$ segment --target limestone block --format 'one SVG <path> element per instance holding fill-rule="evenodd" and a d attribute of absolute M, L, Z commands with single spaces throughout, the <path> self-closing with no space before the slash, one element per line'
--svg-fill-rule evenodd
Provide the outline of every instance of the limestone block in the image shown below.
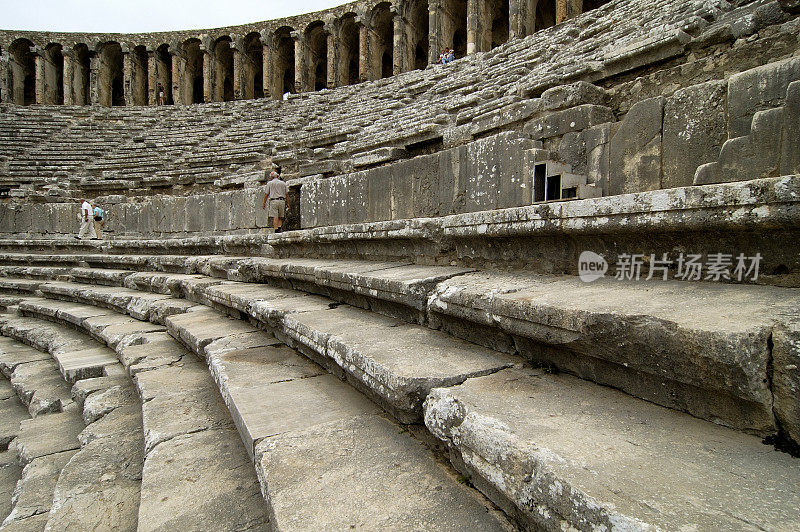
<path fill-rule="evenodd" d="M 182 234 L 186 232 L 186 205 L 190 200 L 190 198 L 176 196 L 172 198 L 172 203 L 171 207 L 172 211 L 171 216 L 171 224 L 170 229 L 172 233 Z"/>
<path fill-rule="evenodd" d="M 586 165 L 585 172 L 588 183 L 595 184 L 600 187 L 604 195 L 608 195 L 608 185 L 610 166 L 609 143 L 611 137 L 617 126 L 612 123 L 606 123 L 588 129 L 584 132 Z"/>
<path fill-rule="evenodd" d="M 697 166 L 717 160 L 721 148 L 727 137 L 725 116 L 726 82 L 712 81 L 678 90 L 666 100 L 664 111 L 663 150 L 663 169 L 662 188 L 670 188 L 692 185 Z"/>
<path fill-rule="evenodd" d="M 3 523 L 3 530 L 15 530 L 15 524 L 21 524 L 16 530 L 42 530 L 47 522 L 48 513 L 52 505 L 53 499 L 53 491 L 56 485 L 59 475 L 63 468 L 78 450 L 70 450 L 41 457 L 25 465 L 20 480 L 15 489 L 15 503 L 14 508 Z M 38 514 L 44 514 L 44 519 L 40 523 Z"/>
<path fill-rule="evenodd" d="M 603 105 L 605 100 L 606 94 L 605 90 L 590 83 L 581 81 L 571 84 L 557 86 L 543 92 L 541 98 L 541 110 L 559 110 L 586 104 Z"/>
<path fill-rule="evenodd" d="M 800 174 L 800 80 L 790 84 L 787 91 L 787 95 L 784 107 L 784 117 L 781 144 L 783 148 L 781 156 L 780 169 L 780 175 L 793 175 Z"/>
<path fill-rule="evenodd" d="M 400 170 L 408 172 L 412 177 L 413 217 L 428 217 L 439 216 L 438 181 L 441 177 L 439 162 L 443 157 L 438 153 L 417 157 L 403 162 Z"/>
<path fill-rule="evenodd" d="M 610 169 L 609 194 L 614 195 L 660 189 L 661 182 L 662 124 L 664 97 L 656 97 L 639 102 L 631 108 L 615 135 L 611 139 L 609 145 Z"/>
<path fill-rule="evenodd" d="M 317 226 L 317 201 L 318 179 L 312 179 L 302 185 L 300 191 L 300 203 L 299 207 L 300 211 L 301 229 L 313 228 Z M 257 211 L 257 227 L 263 227 L 264 220 L 259 216 L 261 213 Z M 261 209 L 260 201 L 257 205 L 257 209 Z M 259 189 L 259 195 L 264 194 Z"/>
<path fill-rule="evenodd" d="M 344 223 L 361 223 L 367 221 L 368 216 L 367 203 L 368 194 L 367 177 L 362 171 L 348 175 L 346 182 L 346 209 Z"/>
<path fill-rule="evenodd" d="M 479 489 L 530 530 L 662 530 L 740 528 L 743 522 L 762 529 L 793 528 L 799 517 L 800 493 L 794 488 L 800 480 L 800 472 L 793 457 L 768 448 L 757 438 L 688 416 L 564 374 L 550 375 L 541 370 L 509 369 L 488 376 L 471 379 L 456 387 L 433 389 L 425 404 L 425 423 L 432 434 L 448 444 L 454 465 Z"/>
<path fill-rule="evenodd" d="M 694 184 L 703 184 L 742 181 L 777 176 L 780 162 L 780 143 L 783 126 L 784 108 L 778 108 L 756 112 L 753 118 L 751 131 L 749 135 L 728 140 L 724 144 L 720 153 L 718 163 L 706 165 L 699 167 L 694 180 Z"/>
<path fill-rule="evenodd" d="M 330 178 L 330 186 L 329 205 L 330 209 L 329 220 L 329 225 L 338 225 L 347 223 L 347 194 L 348 196 L 347 185 L 349 175 L 343 175 Z"/>
<path fill-rule="evenodd" d="M 439 175 L 437 196 L 438 210 L 441 216 L 463 212 L 466 199 L 466 177 L 461 171 L 466 155 L 466 147 L 462 145 L 439 153 Z"/>
<path fill-rule="evenodd" d="M 330 214 L 331 210 L 331 183 L 330 179 L 319 179 L 317 182 L 317 204 L 316 208 L 317 218 L 317 226 L 326 226 L 331 225 L 331 218 Z"/>
<path fill-rule="evenodd" d="M 800 445 L 800 323 L 794 322 L 776 329 L 773 338 L 774 345 L 773 352 L 773 373 L 772 377 L 774 398 L 774 409 L 776 417 L 786 436 L 792 440 L 795 444 Z"/>
<path fill-rule="evenodd" d="M 403 172 L 392 172 L 392 183 L 391 204 L 392 214 L 391 219 L 404 219 L 413 218 L 414 214 L 413 189 L 413 178 L 409 173 Z"/>
<path fill-rule="evenodd" d="M 200 231 L 206 233 L 211 233 L 216 229 L 217 213 L 217 203 L 214 195 L 205 195 L 200 197 L 200 211 L 199 213 L 201 218 Z"/>
<path fill-rule="evenodd" d="M 233 210 L 232 199 L 230 193 L 219 193 L 214 195 L 215 209 L 214 225 L 213 230 L 220 232 L 231 230 L 232 214 L 232 208 Z"/>
<path fill-rule="evenodd" d="M 392 216 L 391 194 L 392 190 L 392 176 L 393 172 L 387 167 L 381 167 L 367 172 L 368 220 L 372 222 L 379 221 L 390 220 Z M 410 163 L 410 161 L 405 161 L 400 164 L 399 172 L 402 168 Z"/>
<path fill-rule="evenodd" d="M 555 112 L 529 122 L 523 131 L 535 140 L 561 136 L 572 131 L 581 131 L 589 127 L 614 120 L 612 109 L 607 107 L 589 104 L 585 104 L 561 111 Z"/>
<path fill-rule="evenodd" d="M 203 224 L 203 205 L 206 196 L 193 196 L 186 199 L 185 206 L 186 231 L 192 233 L 202 230 Z"/>
<path fill-rule="evenodd" d="M 728 139 L 749 135 L 753 117 L 756 112 L 767 109 L 782 106 L 787 94 L 787 88 L 792 81 L 800 80 L 800 58 L 795 57 L 772 63 L 731 76 L 728 83 Z"/>

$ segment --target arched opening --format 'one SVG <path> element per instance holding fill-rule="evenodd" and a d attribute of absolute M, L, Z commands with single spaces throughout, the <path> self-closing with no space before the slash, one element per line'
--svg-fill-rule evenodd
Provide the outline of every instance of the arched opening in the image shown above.
<path fill-rule="evenodd" d="M 393 16 L 390 10 L 390 5 L 387 1 L 379 4 L 373 9 L 371 18 L 372 34 L 372 42 L 370 43 L 371 53 L 372 70 L 373 74 L 378 75 L 383 78 L 391 76 L 393 72 L 393 43 L 394 39 L 393 34 L 394 27 L 393 20 Z"/>
<path fill-rule="evenodd" d="M 130 88 L 132 92 L 132 100 L 133 105 L 142 106 L 147 105 L 148 101 L 148 55 L 145 46 L 136 46 L 132 53 L 132 66 Z"/>
<path fill-rule="evenodd" d="M 428 0 L 410 0 L 407 5 L 406 20 L 406 41 L 408 45 L 407 49 L 409 54 L 406 64 L 411 65 L 416 69 L 422 69 L 426 67 L 428 63 L 429 51 L 429 21 Z"/>
<path fill-rule="evenodd" d="M 551 27 L 556 24 L 556 9 L 555 0 L 539 0 L 536 6 L 535 15 L 535 26 L 534 31 L 537 31 Z"/>
<path fill-rule="evenodd" d="M 73 49 L 72 77 L 71 84 L 71 88 L 73 96 L 73 103 L 76 105 L 90 105 L 90 52 L 86 44 L 77 44 Z"/>
<path fill-rule="evenodd" d="M 98 76 L 98 104 L 105 106 L 125 106 L 123 63 L 123 58 L 121 46 L 118 42 L 108 42 L 101 45 L 100 52 L 100 60 Z"/>
<path fill-rule="evenodd" d="M 9 49 L 9 65 L 8 74 L 9 78 L 8 83 L 11 93 L 8 100 L 18 105 L 30 105 L 36 103 L 35 70 L 36 70 L 34 53 L 31 50 L 34 44 L 26 39 L 18 39 L 12 43 Z"/>
<path fill-rule="evenodd" d="M 288 27 L 281 27 L 275 32 L 273 41 L 275 45 L 274 78 L 273 83 L 275 84 L 273 94 L 279 95 L 296 92 L 295 85 L 295 49 L 294 40 L 291 35 L 293 29 Z"/>
<path fill-rule="evenodd" d="M 466 55 L 467 45 L 467 0 L 444 0 L 442 4 L 441 23 L 441 47 L 453 49 L 457 58 L 460 58 Z M 437 58 L 442 50 L 431 50 L 431 56 Z"/>
<path fill-rule="evenodd" d="M 199 39 L 189 39 L 183 43 L 182 47 L 185 61 L 182 79 L 181 93 L 182 101 L 189 104 L 204 102 L 203 71 L 203 50 L 200 49 L 200 43 Z"/>
<path fill-rule="evenodd" d="M 359 50 L 359 30 L 355 20 L 355 15 L 351 13 L 346 15 L 341 19 L 340 28 L 340 55 L 339 78 L 336 83 L 341 86 L 358 83 L 359 79 L 359 62 L 358 58 Z"/>
<path fill-rule="evenodd" d="M 149 91 L 153 91 L 154 98 L 154 102 L 158 104 L 159 90 L 159 83 L 164 92 L 164 99 L 163 104 L 173 104 L 172 85 L 172 56 L 169 51 L 169 45 L 163 44 L 156 49 L 154 56 L 157 82 L 155 87 L 149 87 Z"/>
<path fill-rule="evenodd" d="M 491 48 L 494 48 L 507 42 L 509 38 L 509 0 L 494 0 L 487 6 L 490 10 L 491 30 Z"/>
<path fill-rule="evenodd" d="M 307 68 L 308 66 L 310 89 L 316 90 L 320 90 L 327 87 L 327 57 L 328 53 L 327 34 L 324 29 L 324 25 L 322 21 L 317 21 L 310 24 L 306 30 L 306 40 L 308 48 Z"/>
<path fill-rule="evenodd" d="M 214 84 L 212 94 L 213 101 L 230 101 L 234 100 L 233 82 L 233 51 L 231 47 L 231 37 L 225 36 L 216 40 L 213 46 L 213 53 L 215 61 Z"/>
<path fill-rule="evenodd" d="M 42 93 L 43 97 L 43 103 L 53 105 L 59 105 L 64 103 L 64 59 L 62 51 L 62 46 L 59 44 L 48 44 L 43 55 L 44 61 L 44 85 Z"/>
<path fill-rule="evenodd" d="M 242 98 L 247 99 L 261 98 L 264 96 L 263 91 L 263 44 L 258 33 L 253 32 L 247 35 L 243 41 L 242 68 Z"/>

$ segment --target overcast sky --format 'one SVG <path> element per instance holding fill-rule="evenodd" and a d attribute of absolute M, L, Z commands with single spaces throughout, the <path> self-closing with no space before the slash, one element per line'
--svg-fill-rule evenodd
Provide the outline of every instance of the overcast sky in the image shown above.
<path fill-rule="evenodd" d="M 184 29 L 200 29 L 249 23 L 311 12 L 347 3 L 346 0 L 131 0 L 0 0 L 0 29 L 15 29 L 49 31 L 125 33 L 151 32 Z"/>

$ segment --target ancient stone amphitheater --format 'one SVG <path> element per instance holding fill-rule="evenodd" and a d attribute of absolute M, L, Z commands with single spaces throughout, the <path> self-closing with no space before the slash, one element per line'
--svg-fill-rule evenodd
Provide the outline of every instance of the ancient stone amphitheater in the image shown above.
<path fill-rule="evenodd" d="M 799 0 L 369 0 L 294 18 L 209 30 L 127 35 L 0 31 L 0 483 L 1 531 L 111 530 L 800 530 L 800 9 Z M 272 235 L 262 203 L 266 170 L 278 165 L 291 189 L 290 231 Z M 91 199 L 107 211 L 105 240 L 77 240 L 79 199 Z M 456 62 L 433 65 L 444 47 L 456 50 Z M 159 83 L 167 105 L 156 105 Z"/>

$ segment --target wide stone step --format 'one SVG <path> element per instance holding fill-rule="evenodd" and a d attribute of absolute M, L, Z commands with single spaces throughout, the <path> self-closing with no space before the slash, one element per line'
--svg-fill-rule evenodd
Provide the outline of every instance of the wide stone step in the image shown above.
<path fill-rule="evenodd" d="M 219 277 L 274 284 L 318 294 L 415 323 L 421 323 L 499 351 L 519 353 L 536 364 L 552 366 L 602 384 L 614 386 L 633 395 L 745 431 L 766 435 L 780 430 L 796 442 L 800 441 L 800 375 L 795 368 L 800 358 L 796 344 L 800 295 L 797 289 L 707 282 L 697 283 L 656 281 L 646 282 L 602 280 L 587 284 L 574 277 L 473 271 L 461 268 L 343 260 L 203 257 L 98 257 L 75 255 L 72 260 L 135 269 L 151 267 L 173 271 L 201 272 Z M 147 273 L 119 274 L 133 288 L 146 289 Z M 103 284 L 102 273 L 82 270 L 82 279 Z M 247 313 L 247 301 L 236 308 Z M 714 313 L 706 311 L 713 300 Z M 769 362 L 777 354 L 777 364 Z"/>
<path fill-rule="evenodd" d="M 166 318 L 171 331 L 206 358 L 242 437 L 255 458 L 265 497 L 270 501 L 273 523 L 279 523 L 279 528 L 340 528 L 355 523 L 368 528 L 383 526 L 398 528 L 497 528 L 505 525 L 503 517 L 489 512 L 479 496 L 458 483 L 446 469 L 441 467 L 421 443 L 405 435 L 398 438 L 398 426 L 379 417 L 380 410 L 350 387 L 286 347 L 277 347 L 275 338 L 242 322 L 205 308 L 197 308 Z M 285 460 L 299 461 L 311 451 L 316 455 L 328 454 L 331 448 L 343 450 L 325 469 L 309 464 L 300 472 L 284 467 Z M 137 360 L 129 351 L 156 354 L 146 343 L 122 348 L 125 360 Z M 169 383 L 187 380 L 173 369 L 160 378 Z M 135 374 L 142 390 L 148 386 L 148 372 Z M 306 440 L 314 441 L 304 449 L 296 448 L 297 440 Z M 364 502 L 353 505 L 353 493 L 363 494 Z M 130 367 L 135 371 L 138 364 L 150 365 L 143 357 Z M 330 480 L 320 484 L 319 476 L 324 473 Z M 352 444 L 355 433 L 359 445 Z"/>
<path fill-rule="evenodd" d="M 532 529 L 555 529 L 567 522 L 579 529 L 597 528 L 634 530 L 727 529 L 789 530 L 800 522 L 800 460 L 767 447 L 759 439 L 685 415 L 567 375 L 555 375 L 539 370 L 509 369 L 453 387 L 434 390 L 425 403 L 425 426 L 449 446 L 456 466 L 499 505 L 516 515 Z"/>
<path fill-rule="evenodd" d="M 112 351 L 100 346 L 85 336 L 73 330 L 66 329 L 43 319 L 19 318 L 6 319 L 0 328 L 3 335 L 35 347 L 42 351 L 49 352 L 56 364 L 58 370 L 65 381 L 73 383 L 81 379 L 101 376 L 105 374 L 106 367 L 116 365 L 118 361 Z M 47 320 L 51 316 L 39 315 Z M 23 369 L 16 368 L 15 374 Z M 44 361 L 36 364 L 48 364 Z M 38 372 L 46 368 L 37 368 Z"/>
<path fill-rule="evenodd" d="M 44 529 L 43 521 L 51 530 L 135 530 L 140 489 L 142 441 L 141 414 L 135 392 L 127 379 L 103 377 L 78 382 L 75 387 L 81 391 L 72 394 L 79 399 L 78 404 L 72 403 L 59 412 L 22 421 L 13 447 L 19 462 L 25 467 L 16 489 L 13 510 L 4 524 L 3 530 L 29 530 Z M 16 365 L 15 374 L 22 368 L 39 362 L 29 362 Z M 61 378 L 55 367 L 51 369 L 51 376 Z M 64 330 L 69 337 L 73 331 Z"/>
<path fill-rule="evenodd" d="M 266 524 L 268 517 L 255 472 L 216 387 L 204 364 L 158 327 L 101 309 L 102 314 L 96 314 L 97 307 L 64 302 L 37 299 L 28 301 L 27 312 L 33 315 L 50 316 L 61 323 L 78 326 L 111 347 L 115 347 L 121 361 L 134 378 L 141 404 L 139 435 L 139 457 L 143 451 L 144 467 L 140 472 L 142 497 L 136 511 L 139 530 L 161 530 L 177 527 L 183 528 L 225 530 L 262 529 Z M 119 327 L 120 317 L 126 322 L 126 332 L 108 332 Z M 86 405 L 84 414 L 101 406 Z"/>

